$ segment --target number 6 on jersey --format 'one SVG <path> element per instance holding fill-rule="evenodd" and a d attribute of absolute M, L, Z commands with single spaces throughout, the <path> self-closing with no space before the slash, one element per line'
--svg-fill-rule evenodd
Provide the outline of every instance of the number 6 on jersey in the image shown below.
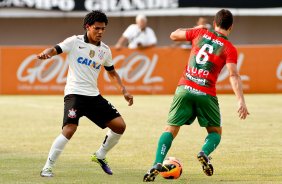
<path fill-rule="evenodd" d="M 206 44 L 204 44 L 201 48 L 196 56 L 196 62 L 199 64 L 204 64 L 208 61 L 209 57 L 207 53 L 206 54 L 206 49 L 210 55 L 213 51 L 213 49 L 212 45 Z"/>

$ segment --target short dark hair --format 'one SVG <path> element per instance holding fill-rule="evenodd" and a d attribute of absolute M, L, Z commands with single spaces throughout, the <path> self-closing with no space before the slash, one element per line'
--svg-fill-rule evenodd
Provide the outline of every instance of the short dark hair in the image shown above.
<path fill-rule="evenodd" d="M 232 13 L 228 10 L 224 9 L 222 9 L 216 13 L 214 20 L 216 24 L 216 26 L 217 26 L 225 30 L 227 30 L 232 26 L 233 22 L 233 17 Z"/>
<path fill-rule="evenodd" d="M 91 12 L 86 15 L 84 19 L 83 28 L 86 29 L 86 25 L 92 26 L 90 25 L 92 25 L 96 22 L 104 22 L 107 26 L 108 22 L 108 19 L 106 15 L 106 14 L 99 10 L 95 10 Z"/>

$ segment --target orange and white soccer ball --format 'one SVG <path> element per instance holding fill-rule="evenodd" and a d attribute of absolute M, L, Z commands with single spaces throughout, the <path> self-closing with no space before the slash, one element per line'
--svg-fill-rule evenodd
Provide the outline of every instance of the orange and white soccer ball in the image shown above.
<path fill-rule="evenodd" d="M 176 179 L 180 177 L 182 173 L 182 168 L 183 168 L 182 164 L 177 158 L 173 157 L 168 157 L 164 160 L 163 165 L 169 169 L 169 171 L 164 172 L 160 172 L 160 174 L 163 178 L 168 179 Z"/>

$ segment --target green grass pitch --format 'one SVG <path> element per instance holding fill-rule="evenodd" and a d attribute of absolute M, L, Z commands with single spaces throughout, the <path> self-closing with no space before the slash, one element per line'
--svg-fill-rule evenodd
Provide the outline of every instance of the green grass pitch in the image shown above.
<path fill-rule="evenodd" d="M 80 119 L 80 125 L 76 133 L 63 152 L 54 169 L 55 178 L 40 178 L 39 173 L 44 164 L 51 145 L 55 137 L 60 133 L 63 111 L 63 96 L 0 96 L 0 184 L 39 184 L 43 183 L 52 184 L 68 184 L 73 183 L 88 184 L 113 184 L 142 183 L 144 173 L 150 168 L 154 158 L 157 141 L 164 128 L 170 104 L 172 100 L 172 95 L 161 95 L 159 96 L 135 96 L 133 107 L 128 107 L 122 96 L 105 96 L 122 114 L 127 124 L 127 128 L 119 143 L 107 156 L 109 163 L 115 175 L 110 176 L 105 174 L 96 163 L 90 162 L 90 155 L 98 149 L 105 136 L 106 130 L 102 130 L 85 118 Z M 235 95 L 218 95 L 223 123 L 223 134 L 221 143 L 217 149 L 212 155 L 212 161 L 215 171 L 213 177 L 207 177 L 202 171 L 196 157 L 204 141 L 206 134 L 205 128 L 200 128 L 196 120 L 191 126 L 182 127 L 167 156 L 175 156 L 183 162 L 183 174 L 178 180 L 166 180 L 158 176 L 155 183 L 179 183 L 208 184 L 216 183 L 229 184 L 235 184 L 282 183 L 282 94 L 270 95 L 245 95 L 246 101 L 251 114 L 246 121 L 239 120 L 236 113 L 237 103 Z"/>

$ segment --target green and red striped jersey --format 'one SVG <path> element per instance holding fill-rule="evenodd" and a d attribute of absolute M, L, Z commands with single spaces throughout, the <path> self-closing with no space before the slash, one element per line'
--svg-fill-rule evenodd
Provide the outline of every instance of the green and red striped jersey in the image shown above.
<path fill-rule="evenodd" d="M 190 29 L 186 31 L 186 40 L 192 42 L 192 47 L 189 59 L 188 64 L 185 68 L 183 75 L 179 81 L 178 85 L 187 85 L 195 89 L 210 95 L 215 96 L 216 94 L 216 89 L 215 87 L 217 79 L 222 69 L 226 63 L 237 63 L 237 51 L 235 47 L 228 41 L 227 37 L 220 33 L 215 31 L 210 31 L 206 29 Z"/>

